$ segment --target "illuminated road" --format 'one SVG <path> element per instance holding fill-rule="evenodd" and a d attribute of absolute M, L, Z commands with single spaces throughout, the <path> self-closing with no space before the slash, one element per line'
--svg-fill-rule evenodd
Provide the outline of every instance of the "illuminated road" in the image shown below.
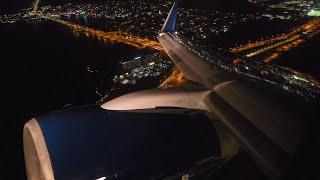
<path fill-rule="evenodd" d="M 231 49 L 231 52 L 236 53 L 240 53 L 244 51 L 252 49 L 263 46 L 269 44 L 270 44 L 277 41 L 283 40 L 288 38 L 288 36 L 286 35 L 281 35 L 279 36 L 270 38 L 265 40 L 259 41 L 257 41 L 253 43 L 249 42 L 250 43 L 243 45 L 238 46 L 240 47 L 235 47 Z"/>
<path fill-rule="evenodd" d="M 250 42 L 247 44 L 241 45 L 237 47 L 231 48 L 231 52 L 238 54 L 245 54 L 248 58 L 255 57 L 260 55 L 264 55 L 263 61 L 268 63 L 272 61 L 277 59 L 280 55 L 287 51 L 291 50 L 292 48 L 296 47 L 307 40 L 312 38 L 320 33 L 320 18 L 315 18 L 317 19 L 312 20 L 307 23 L 300 26 L 285 34 L 283 34 L 267 39 L 259 41 L 254 42 Z"/>
<path fill-rule="evenodd" d="M 259 50 L 252 53 L 245 55 L 248 57 L 252 57 L 268 51 L 273 49 L 282 45 L 287 44 L 296 40 L 301 37 L 298 35 L 295 36 L 290 38 L 283 41 L 278 42 L 270 46 L 264 47 L 266 48 L 259 49 Z"/>
<path fill-rule="evenodd" d="M 138 48 L 138 49 L 149 48 L 161 51 L 163 51 L 162 46 L 156 41 L 151 40 L 146 38 L 142 38 L 137 36 L 135 36 L 123 31 L 107 32 L 99 30 L 76 24 L 66 21 L 54 17 L 48 16 L 41 16 L 42 18 L 51 20 L 55 22 L 57 22 L 66 26 L 72 29 L 74 34 L 77 36 L 78 35 L 83 34 L 89 37 L 95 37 L 100 40 L 102 40 L 108 42 L 118 42 L 122 43 Z"/>

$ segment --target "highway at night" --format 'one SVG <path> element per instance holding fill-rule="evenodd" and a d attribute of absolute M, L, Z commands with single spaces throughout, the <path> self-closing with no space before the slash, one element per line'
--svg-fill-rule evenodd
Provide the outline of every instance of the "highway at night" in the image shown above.
<path fill-rule="evenodd" d="M 276 60 L 279 56 L 287 51 L 289 51 L 295 47 L 299 46 L 302 43 L 311 39 L 316 36 L 320 33 L 320 18 L 317 18 L 307 23 L 295 28 L 287 33 L 283 34 L 259 41 L 251 42 L 231 49 L 231 52 L 238 54 L 243 54 L 249 58 L 259 58 L 259 55 L 267 56 L 262 59 L 266 63 Z"/>
<path fill-rule="evenodd" d="M 144 38 L 139 37 L 135 36 L 123 31 L 109 32 L 102 31 L 76 24 L 64 20 L 58 19 L 60 18 L 51 17 L 47 15 L 46 16 L 40 15 L 40 17 L 62 24 L 72 29 L 74 34 L 77 36 L 81 33 L 87 36 L 98 38 L 100 40 L 113 42 L 117 42 L 124 43 L 137 48 L 141 49 L 145 48 L 149 48 L 161 51 L 163 50 L 161 46 L 158 42 Z"/>

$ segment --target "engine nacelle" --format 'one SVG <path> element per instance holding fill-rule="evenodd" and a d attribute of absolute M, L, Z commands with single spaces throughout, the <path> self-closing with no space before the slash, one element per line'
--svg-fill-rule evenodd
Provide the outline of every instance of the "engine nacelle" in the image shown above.
<path fill-rule="evenodd" d="M 57 179 L 93 179 L 134 178 L 139 179 L 155 177 L 164 172 L 170 172 L 189 167 L 197 162 L 210 157 L 220 157 L 220 152 L 219 139 L 215 127 L 203 111 L 197 110 L 189 110 L 181 108 L 158 108 L 141 110 L 119 111 L 106 110 L 97 106 L 88 106 L 55 112 L 45 116 L 41 116 L 31 120 L 25 125 L 24 132 L 24 149 L 27 175 L 29 180 L 33 180 L 42 179 L 46 180 Z"/>

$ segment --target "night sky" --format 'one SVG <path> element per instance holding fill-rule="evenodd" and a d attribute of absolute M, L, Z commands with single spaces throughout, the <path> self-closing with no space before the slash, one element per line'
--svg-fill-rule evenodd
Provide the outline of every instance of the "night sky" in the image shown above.
<path fill-rule="evenodd" d="M 246 0 L 182 0 L 183 6 L 187 7 L 212 8 L 241 8 L 246 5 Z M 31 6 L 34 1 L 35 0 L 1 0 L 0 3 L 0 14 L 8 13 L 13 12 L 19 11 L 21 9 L 31 7 Z M 107 0 L 40 0 L 41 2 L 40 6 L 46 4 L 65 4 L 69 2 L 74 3 L 83 3 L 98 2 L 109 1 Z M 151 0 L 152 3 L 152 1 L 157 2 L 161 2 L 161 0 Z"/>

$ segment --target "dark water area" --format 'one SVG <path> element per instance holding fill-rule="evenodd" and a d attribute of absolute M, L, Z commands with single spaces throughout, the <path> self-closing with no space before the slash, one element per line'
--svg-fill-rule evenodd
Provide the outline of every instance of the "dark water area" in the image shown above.
<path fill-rule="evenodd" d="M 111 44 L 85 37 L 77 37 L 72 34 L 71 30 L 53 22 L 43 21 L 40 23 L 28 24 L 0 25 L 1 57 L 1 78 L 2 114 L 0 130 L 2 141 L 0 157 L 0 179 L 25 179 L 25 175 L 23 155 L 22 136 L 23 126 L 26 121 L 35 116 L 63 108 L 65 106 L 76 106 L 95 103 L 101 98 L 96 92 L 97 88 L 107 93 L 112 87 L 112 80 L 113 76 L 120 68 L 119 61 L 124 58 L 132 57 L 145 52 L 123 44 L 115 43 Z"/>

